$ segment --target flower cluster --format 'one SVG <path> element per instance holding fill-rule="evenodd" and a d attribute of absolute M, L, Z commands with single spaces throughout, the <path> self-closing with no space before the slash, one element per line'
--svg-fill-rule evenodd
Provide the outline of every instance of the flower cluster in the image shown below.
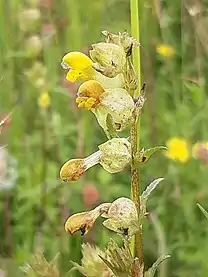
<path fill-rule="evenodd" d="M 71 159 L 64 163 L 60 171 L 60 178 L 64 181 L 68 182 L 77 180 L 83 175 L 85 171 L 99 163 L 104 169 L 110 173 L 116 173 L 123 170 L 130 163 L 132 155 L 131 150 L 131 145 L 128 139 L 119 137 L 117 132 L 121 131 L 130 125 L 133 112 L 138 108 L 130 92 L 137 88 L 138 80 L 131 61 L 132 48 L 140 44 L 126 33 L 116 35 L 106 32 L 102 32 L 106 38 L 105 42 L 93 44 L 90 53 L 90 57 L 80 52 L 71 52 L 66 54 L 63 58 L 61 64 L 64 69 L 67 70 L 66 79 L 71 82 L 79 81 L 79 85 L 76 100 L 78 108 L 84 108 L 89 110 L 95 114 L 98 122 L 108 137 L 107 141 L 98 146 L 98 151 L 85 158 Z M 104 203 L 87 212 L 83 212 L 70 216 L 65 223 L 65 230 L 72 235 L 78 231 L 85 235 L 89 231 L 98 217 L 101 216 L 106 218 L 103 224 L 105 227 L 122 235 L 132 236 L 139 228 L 139 220 L 135 204 L 129 199 L 122 197 L 110 203 Z"/>
<path fill-rule="evenodd" d="M 137 77 L 134 70 L 130 71 L 129 68 L 132 68 L 131 60 L 129 58 L 133 46 L 138 46 L 139 44 L 131 37 L 126 33 L 116 35 L 104 32 L 106 36 L 106 42 L 102 42 L 92 45 L 92 49 L 90 52 L 90 57 L 80 52 L 70 52 L 63 57 L 61 66 L 69 72 L 67 72 L 66 79 L 71 82 L 80 81 L 82 82 L 78 90 L 76 101 L 79 108 L 85 108 L 92 111 L 95 115 L 101 127 L 106 131 L 108 130 L 106 122 L 107 115 L 110 114 L 115 125 L 116 131 L 121 131 L 129 125 L 134 107 L 134 102 L 129 92 L 132 89 L 136 89 L 137 85 Z"/>

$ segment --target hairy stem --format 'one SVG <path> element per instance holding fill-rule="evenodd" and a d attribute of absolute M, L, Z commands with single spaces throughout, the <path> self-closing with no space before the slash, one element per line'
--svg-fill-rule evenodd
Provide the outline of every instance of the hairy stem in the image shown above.
<path fill-rule="evenodd" d="M 132 176 L 131 185 L 132 198 L 137 208 L 138 214 L 140 214 L 140 206 L 139 175 L 139 168 L 135 164 L 135 158 L 137 151 L 139 147 L 140 123 L 140 119 L 137 118 L 137 114 L 135 110 L 132 117 L 131 134 L 132 160 L 131 165 L 131 172 Z M 131 8 L 131 32 L 133 37 L 139 42 L 139 5 L 138 0 L 130 0 Z M 143 276 L 143 269 L 144 265 L 143 258 L 143 253 L 142 238 L 141 231 L 136 232 L 132 253 L 134 254 L 134 249 L 136 249 L 136 254 L 139 259 L 140 269 L 142 269 L 141 273 L 138 275 L 139 277 Z M 133 55 L 133 63 L 138 76 L 138 87 L 134 94 L 135 98 L 139 96 L 141 87 L 141 79 L 140 50 L 139 46 L 134 48 Z"/>

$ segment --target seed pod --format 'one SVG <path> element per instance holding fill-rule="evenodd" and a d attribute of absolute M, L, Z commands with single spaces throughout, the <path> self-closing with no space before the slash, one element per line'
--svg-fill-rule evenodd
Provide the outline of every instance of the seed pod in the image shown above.
<path fill-rule="evenodd" d="M 103 225 L 107 228 L 117 233 L 119 233 L 123 235 L 131 236 L 135 234 L 139 229 L 139 220 L 137 210 L 135 204 L 130 199 L 123 197 L 121 197 L 114 201 L 110 207 L 107 213 L 103 214 L 102 216 L 108 219 L 103 222 Z"/>

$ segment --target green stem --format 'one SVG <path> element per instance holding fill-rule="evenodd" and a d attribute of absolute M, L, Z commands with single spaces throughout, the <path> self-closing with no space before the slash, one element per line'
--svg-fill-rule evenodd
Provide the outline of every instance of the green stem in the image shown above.
<path fill-rule="evenodd" d="M 139 0 L 130 0 L 131 18 L 131 35 L 138 41 L 140 40 L 139 23 Z M 135 47 L 133 50 L 133 62 L 135 70 L 138 76 L 138 87 L 136 91 L 135 92 L 135 96 L 139 96 L 140 92 L 141 84 L 141 72 L 140 53 L 140 49 L 139 47 Z"/>
<path fill-rule="evenodd" d="M 137 208 L 138 214 L 140 214 L 140 209 L 139 176 L 139 168 L 135 164 L 135 158 L 137 151 L 139 147 L 140 123 L 140 119 L 137 118 L 136 112 L 134 112 L 132 117 L 131 134 L 132 157 L 131 168 L 131 172 L 132 176 L 131 185 L 132 198 Z M 139 5 L 138 0 L 130 0 L 131 10 L 131 35 L 139 42 Z M 142 277 L 143 275 L 143 266 L 144 268 L 143 254 L 142 237 L 140 229 L 136 234 L 133 247 L 132 246 L 133 254 L 135 255 L 134 251 L 136 248 L 136 255 L 138 256 L 140 265 L 140 274 L 137 276 Z M 138 76 L 138 87 L 134 94 L 135 98 L 139 96 L 141 87 L 141 77 L 140 48 L 136 46 L 133 50 L 133 64 Z"/>

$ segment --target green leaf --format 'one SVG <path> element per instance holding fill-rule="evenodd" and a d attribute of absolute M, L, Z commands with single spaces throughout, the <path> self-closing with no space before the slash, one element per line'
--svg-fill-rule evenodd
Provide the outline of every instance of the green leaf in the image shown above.
<path fill-rule="evenodd" d="M 208 219 L 208 213 L 198 202 L 197 205 L 206 218 Z"/>
<path fill-rule="evenodd" d="M 204 91 L 204 87 L 199 85 L 195 83 L 189 82 L 184 82 L 184 84 L 189 91 L 191 92 L 191 96 L 190 98 L 194 103 L 195 104 L 199 106 L 203 105 L 204 103 L 204 95 L 205 97 Z"/>
<path fill-rule="evenodd" d="M 164 261 L 169 258 L 170 258 L 170 255 L 161 255 L 163 256 L 159 257 L 155 263 L 153 263 L 152 267 L 147 270 L 144 275 L 144 277 L 152 277 L 154 276 L 159 265 Z"/>
<path fill-rule="evenodd" d="M 139 163 L 142 163 L 143 164 L 147 162 L 152 156 L 154 154 L 159 151 L 167 150 L 167 148 L 163 146 L 158 146 L 144 150 L 143 148 L 139 153 Z"/>
<path fill-rule="evenodd" d="M 119 137 L 116 131 L 116 127 L 112 117 L 110 114 L 107 114 L 106 120 L 107 132 L 108 132 L 107 137 L 111 139 L 112 138 L 117 138 Z"/>
<path fill-rule="evenodd" d="M 146 214 L 146 207 L 148 199 L 151 194 L 156 188 L 159 184 L 160 182 L 164 180 L 164 178 L 159 178 L 157 179 L 156 179 L 152 182 L 147 187 L 143 192 L 140 198 L 141 198 L 141 220 Z"/>
<path fill-rule="evenodd" d="M 160 182 L 164 180 L 164 178 L 160 178 L 156 179 L 152 182 L 150 183 L 142 194 L 141 197 L 143 200 L 145 199 L 149 199 L 148 198 L 151 194 L 154 189 L 158 186 Z"/>

